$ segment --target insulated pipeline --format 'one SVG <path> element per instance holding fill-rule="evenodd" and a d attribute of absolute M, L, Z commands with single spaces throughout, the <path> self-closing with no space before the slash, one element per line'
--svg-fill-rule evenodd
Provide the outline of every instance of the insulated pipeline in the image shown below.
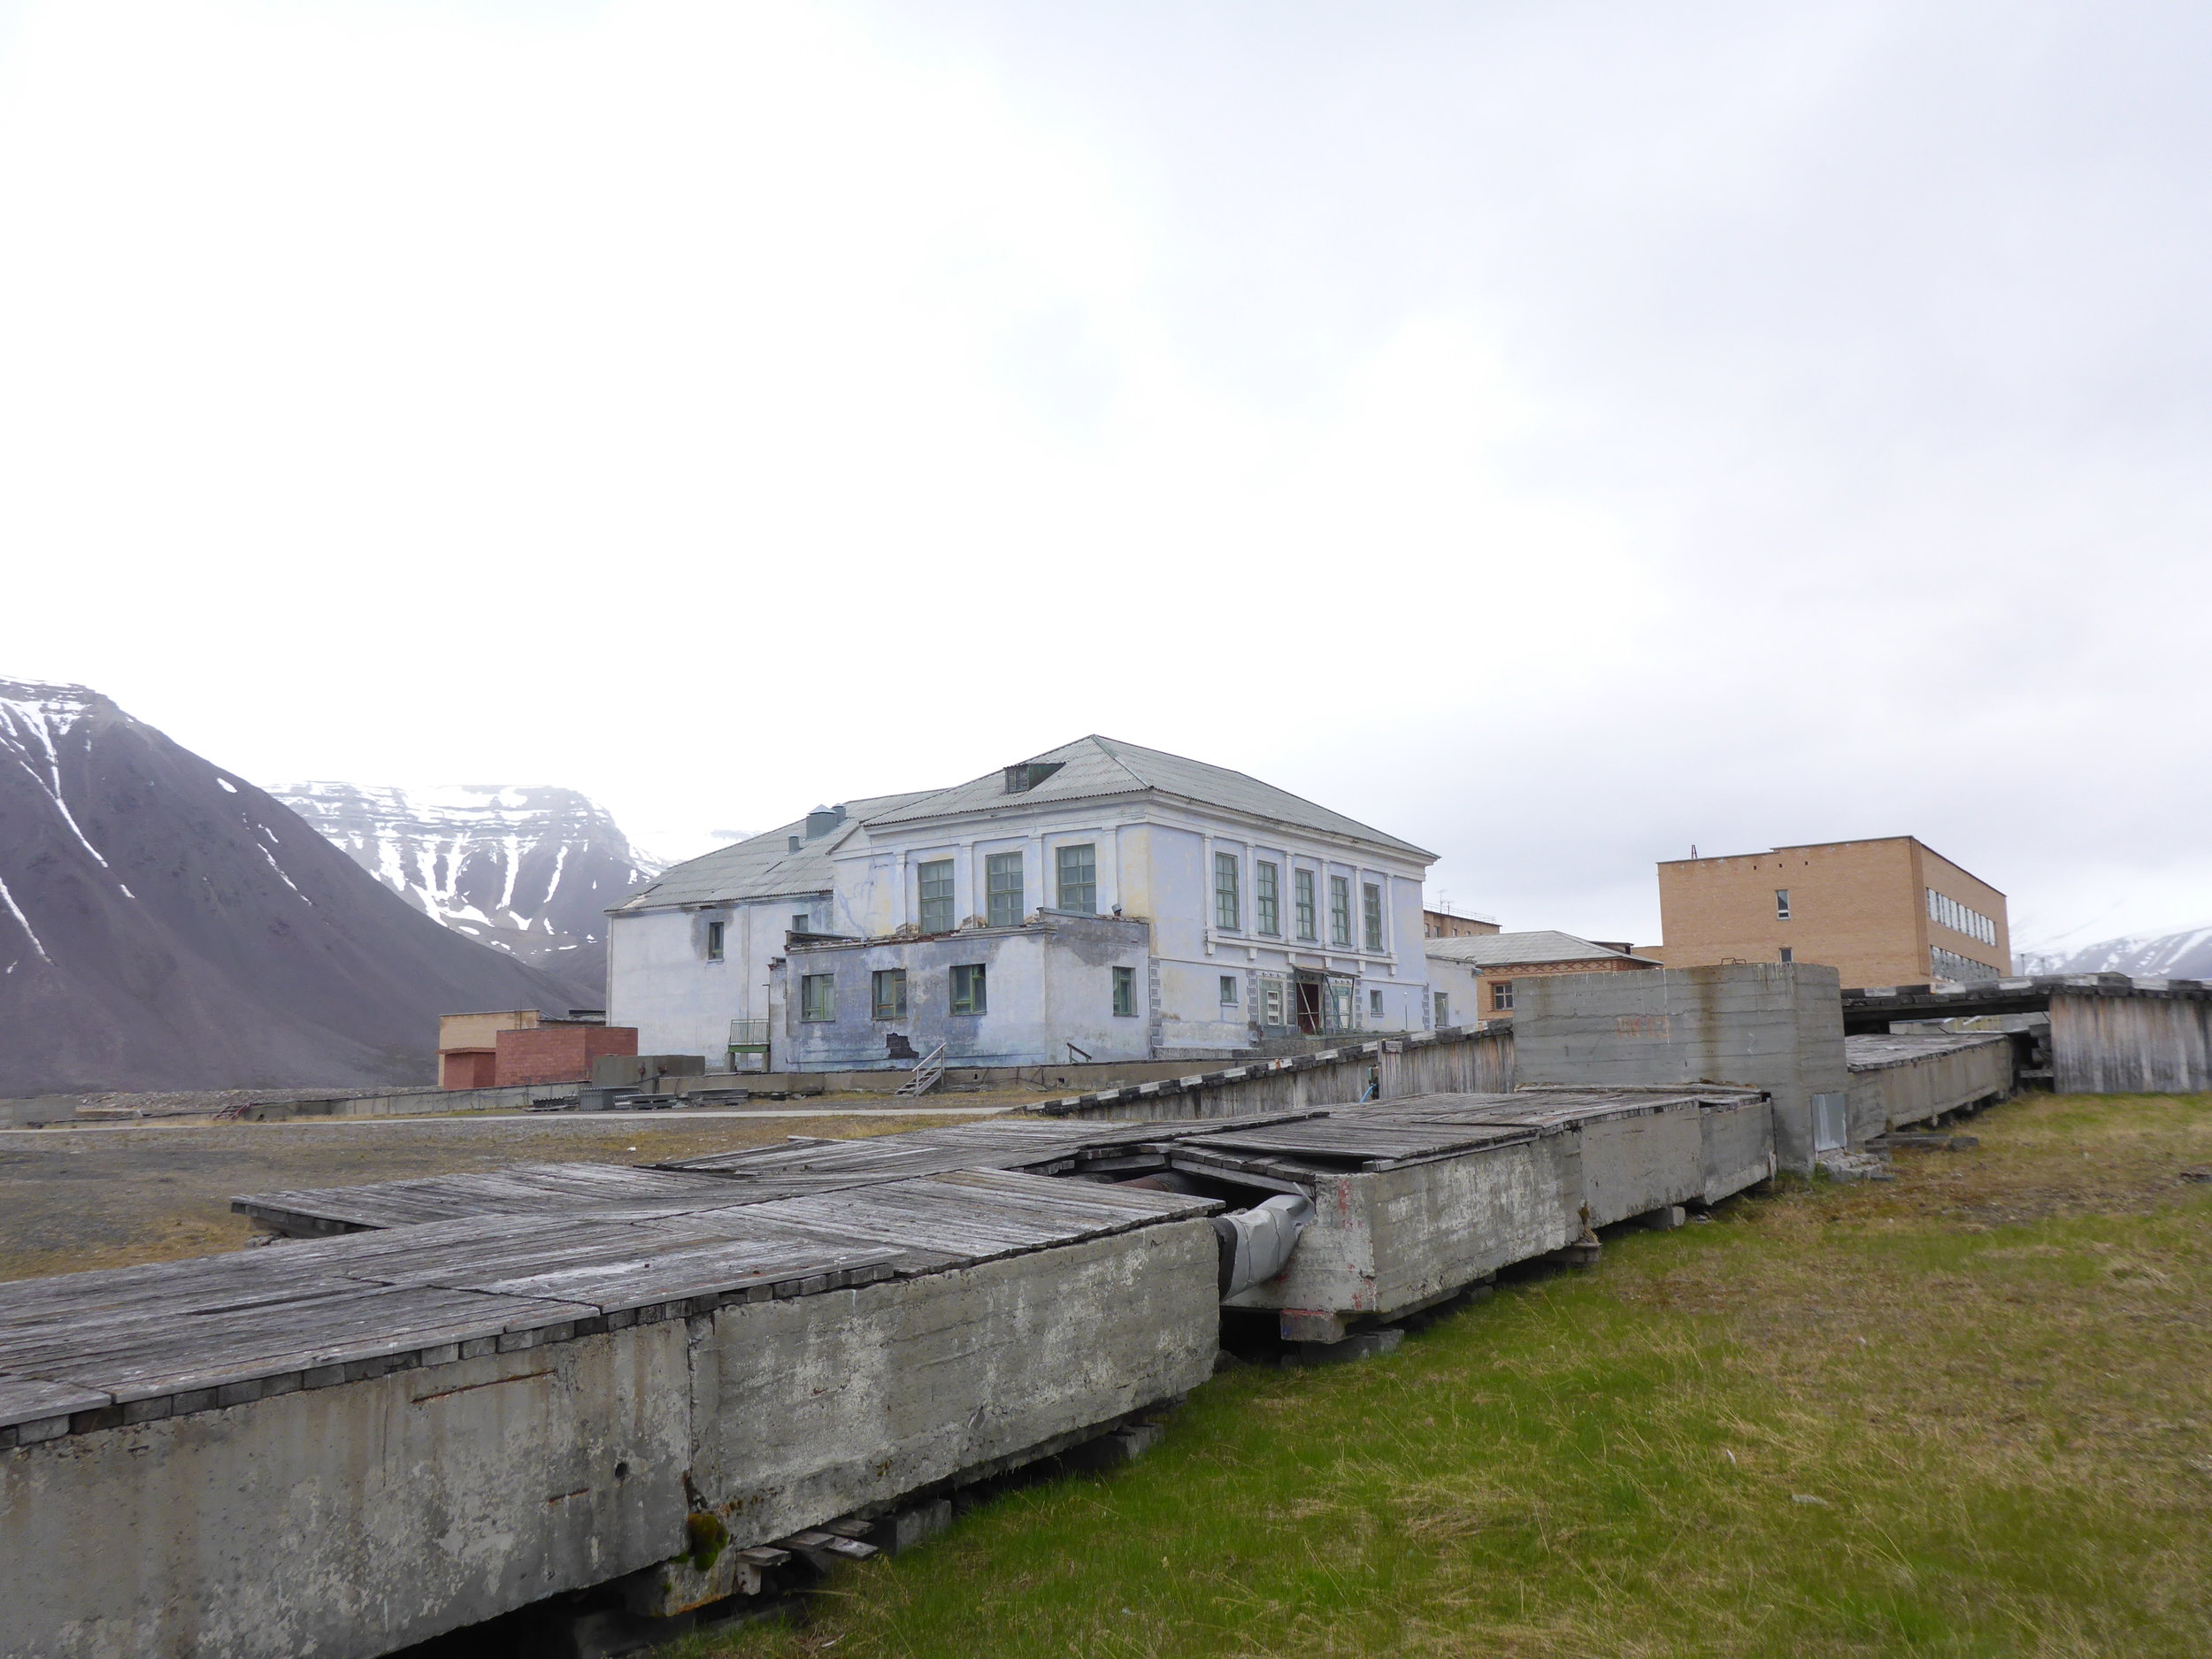
<path fill-rule="evenodd" d="M 1311 1201 L 1303 1195 L 1285 1194 L 1271 1197 L 1255 1208 L 1211 1218 L 1219 1245 L 1219 1294 L 1224 1299 L 1275 1277 L 1285 1269 L 1300 1237 L 1316 1213 Z"/>

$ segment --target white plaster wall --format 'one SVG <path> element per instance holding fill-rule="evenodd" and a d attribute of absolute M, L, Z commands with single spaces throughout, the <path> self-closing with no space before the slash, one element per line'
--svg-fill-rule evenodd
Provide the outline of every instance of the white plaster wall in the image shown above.
<path fill-rule="evenodd" d="M 767 1018 L 769 964 L 782 954 L 794 917 L 810 906 L 806 895 L 790 895 L 721 907 L 621 913 L 610 917 L 608 1023 L 637 1026 L 641 1054 L 701 1054 L 718 1067 L 726 1056 L 732 1018 Z M 707 959 L 706 925 L 718 919 L 725 923 L 724 957 L 719 963 Z"/>

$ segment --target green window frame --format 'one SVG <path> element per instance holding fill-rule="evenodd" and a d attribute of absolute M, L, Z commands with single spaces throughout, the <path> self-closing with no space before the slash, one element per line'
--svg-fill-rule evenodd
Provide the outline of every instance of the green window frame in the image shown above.
<path fill-rule="evenodd" d="M 880 1020 L 906 1018 L 908 1015 L 908 993 L 907 972 L 903 968 L 874 971 L 872 976 L 872 1003 L 873 1018 Z"/>
<path fill-rule="evenodd" d="M 1280 896 L 1279 867 L 1272 862 L 1260 861 L 1255 864 L 1255 932 L 1262 936 L 1280 937 Z"/>
<path fill-rule="evenodd" d="M 986 964 L 956 964 L 950 969 L 950 1013 L 958 1016 L 980 1016 L 987 1011 Z"/>
<path fill-rule="evenodd" d="M 1385 949 L 1382 889 L 1379 884 L 1363 883 L 1362 895 L 1364 949 L 1371 953 L 1380 953 Z"/>
<path fill-rule="evenodd" d="M 1239 856 L 1233 853 L 1217 852 L 1214 856 L 1214 883 L 1217 928 L 1229 932 L 1240 931 L 1241 917 Z"/>
<path fill-rule="evenodd" d="M 990 926 L 1020 926 L 1024 914 L 1024 887 L 1023 855 L 1018 851 L 988 854 L 986 860 L 987 920 Z"/>
<path fill-rule="evenodd" d="M 720 920 L 712 920 L 706 924 L 704 943 L 705 960 L 711 962 L 719 962 L 725 960 L 726 924 Z"/>
<path fill-rule="evenodd" d="M 951 933 L 955 925 L 955 864 L 951 858 L 925 862 L 918 865 L 918 921 L 923 933 Z"/>
<path fill-rule="evenodd" d="M 1058 847 L 1056 851 L 1056 910 L 1080 914 L 1096 913 L 1096 872 L 1095 845 L 1087 843 Z"/>
<path fill-rule="evenodd" d="M 1134 1018 L 1137 1012 L 1135 991 L 1135 969 L 1125 966 L 1115 966 L 1111 970 L 1112 1011 L 1115 1017 Z"/>
<path fill-rule="evenodd" d="M 1448 1017 L 1449 1002 L 1448 993 L 1436 991 L 1433 995 L 1433 1026 L 1440 1030 L 1448 1028 L 1450 1021 Z"/>
<path fill-rule="evenodd" d="M 1315 872 L 1308 870 L 1294 870 L 1293 880 L 1296 934 L 1301 941 L 1318 941 Z"/>
<path fill-rule="evenodd" d="M 1331 942 L 1337 947 L 1348 949 L 1353 943 L 1349 879 L 1344 877 L 1331 876 L 1329 879 Z"/>
<path fill-rule="evenodd" d="M 826 973 L 802 975 L 801 1019 L 806 1022 L 831 1022 L 835 1020 L 835 975 Z"/>

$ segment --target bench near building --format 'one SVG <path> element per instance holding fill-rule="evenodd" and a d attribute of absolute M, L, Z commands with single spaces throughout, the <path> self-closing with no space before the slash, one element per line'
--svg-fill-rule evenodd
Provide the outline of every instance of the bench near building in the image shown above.
<path fill-rule="evenodd" d="M 1272 1039 L 1432 1027 L 1422 889 L 1432 853 L 1243 773 L 1093 735 L 946 790 L 856 799 L 677 866 L 610 913 L 610 1018 L 637 1028 L 644 1053 L 703 1053 L 718 1065 L 738 1038 L 764 1037 L 766 1071 L 900 1067 L 941 1045 L 947 1065 L 1224 1058 Z"/>

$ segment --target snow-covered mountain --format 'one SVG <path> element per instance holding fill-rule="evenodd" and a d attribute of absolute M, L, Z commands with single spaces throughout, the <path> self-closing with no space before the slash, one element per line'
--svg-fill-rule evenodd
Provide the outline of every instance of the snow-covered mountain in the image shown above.
<path fill-rule="evenodd" d="M 603 1003 L 605 911 L 659 873 L 659 865 L 635 851 L 608 811 L 576 790 L 545 786 L 470 785 L 418 789 L 317 780 L 272 791 L 375 878 L 420 910 L 466 936 L 531 963 L 572 987 L 580 1006 Z"/>
<path fill-rule="evenodd" d="M 430 1080 L 440 1012 L 532 1007 L 565 1013 L 572 998 L 554 979 L 419 916 L 269 795 L 185 749 L 85 687 L 0 680 L 0 1096 L 76 1089 L 366 1084 Z"/>
<path fill-rule="evenodd" d="M 2212 979 L 2212 924 L 2158 935 L 2133 935 L 2108 940 L 2068 952 L 2024 953 L 2018 958 L 2023 972 L 2039 973 L 2115 972 L 2146 978 Z"/>

